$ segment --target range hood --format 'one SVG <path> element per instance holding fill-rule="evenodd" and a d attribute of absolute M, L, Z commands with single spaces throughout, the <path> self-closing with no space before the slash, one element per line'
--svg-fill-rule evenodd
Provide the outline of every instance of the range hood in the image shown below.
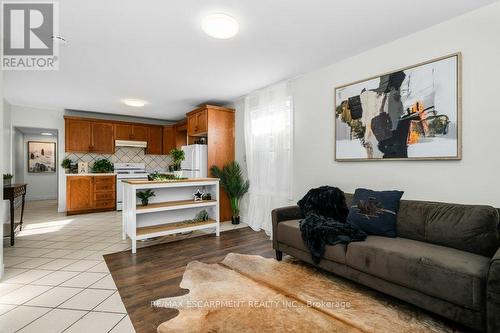
<path fill-rule="evenodd" d="M 115 140 L 115 146 L 118 147 L 130 147 L 143 148 L 147 148 L 147 142 L 145 141 L 140 141 L 122 140 Z"/>

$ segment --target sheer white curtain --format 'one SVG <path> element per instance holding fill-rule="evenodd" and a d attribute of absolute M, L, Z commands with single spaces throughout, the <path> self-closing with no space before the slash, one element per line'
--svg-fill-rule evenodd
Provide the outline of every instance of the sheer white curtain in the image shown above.
<path fill-rule="evenodd" d="M 257 230 L 264 229 L 269 236 L 272 231 L 271 213 L 272 209 L 289 204 L 291 199 L 292 183 L 292 144 L 293 136 L 292 131 L 293 125 L 292 121 L 293 109 L 292 99 L 287 83 L 282 83 L 253 93 L 245 97 L 245 134 L 246 156 L 248 175 L 250 182 L 246 221 L 252 229 Z"/>

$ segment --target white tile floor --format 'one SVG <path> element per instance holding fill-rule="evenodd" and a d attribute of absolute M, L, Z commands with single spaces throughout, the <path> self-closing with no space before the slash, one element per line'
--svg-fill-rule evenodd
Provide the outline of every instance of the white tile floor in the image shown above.
<path fill-rule="evenodd" d="M 4 238 L 4 257 L 5 273 L 0 283 L 0 333 L 21 332 L 54 333 L 58 332 L 125 333 L 135 332 L 110 273 L 102 255 L 130 249 L 130 240 L 121 240 L 121 212 L 112 212 L 72 216 L 56 213 L 56 203 L 52 201 L 27 202 L 23 230 L 17 234 L 15 246 L 11 247 L 8 239 Z M 221 227 L 221 231 L 243 227 L 247 225 L 234 226 L 225 222 Z"/>
<path fill-rule="evenodd" d="M 17 332 L 90 332 L 94 333 L 111 332 L 130 333 L 135 332 L 102 255 L 127 249 L 130 242 L 121 240 L 121 214 L 116 212 L 82 215 L 72 217 L 56 213 L 56 204 L 52 201 L 28 202 L 25 214 L 25 225 L 22 231 L 17 234 L 15 247 L 10 247 L 8 239 L 4 239 L 4 254 L 5 276 L 0 282 L 0 333 Z"/>

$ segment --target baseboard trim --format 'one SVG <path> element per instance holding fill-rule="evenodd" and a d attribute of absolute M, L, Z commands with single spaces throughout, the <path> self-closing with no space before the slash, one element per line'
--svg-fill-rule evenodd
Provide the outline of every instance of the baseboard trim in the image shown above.
<path fill-rule="evenodd" d="M 27 195 L 26 200 L 27 201 L 35 201 L 52 200 L 57 200 L 57 195 L 56 197 L 52 196 L 34 196 L 28 197 Z"/>

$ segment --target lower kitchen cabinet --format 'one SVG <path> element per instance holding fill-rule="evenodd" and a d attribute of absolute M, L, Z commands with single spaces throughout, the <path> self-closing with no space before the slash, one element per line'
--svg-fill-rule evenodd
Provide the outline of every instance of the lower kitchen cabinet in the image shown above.
<path fill-rule="evenodd" d="M 68 175 L 66 178 L 66 193 L 67 213 L 68 215 L 115 210 L 116 208 L 116 184 L 115 175 Z"/>

